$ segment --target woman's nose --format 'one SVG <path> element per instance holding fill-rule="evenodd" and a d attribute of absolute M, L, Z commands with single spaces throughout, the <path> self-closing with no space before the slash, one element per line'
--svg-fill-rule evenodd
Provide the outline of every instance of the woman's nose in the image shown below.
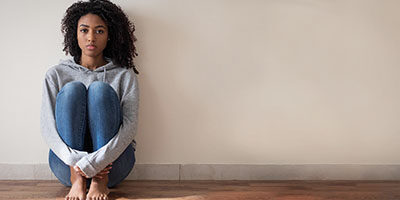
<path fill-rule="evenodd" d="M 87 34 L 87 39 L 90 43 L 91 42 L 95 40 L 95 36 L 93 31 L 89 31 L 88 36 Z"/>

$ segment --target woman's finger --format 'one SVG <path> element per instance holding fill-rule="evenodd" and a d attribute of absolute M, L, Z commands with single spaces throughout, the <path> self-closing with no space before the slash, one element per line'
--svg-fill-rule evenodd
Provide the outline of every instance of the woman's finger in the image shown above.
<path fill-rule="evenodd" d="M 99 174 L 108 174 L 110 172 L 108 171 L 103 171 L 101 172 L 97 173 Z"/>
<path fill-rule="evenodd" d="M 97 175 L 93 178 L 103 179 L 104 177 L 105 176 Z"/>
<path fill-rule="evenodd" d="M 94 176 L 96 177 L 100 177 L 104 178 L 107 174 L 111 173 L 109 172 L 100 172 Z"/>
<path fill-rule="evenodd" d="M 80 175 L 84 177 L 88 178 L 88 176 L 82 172 L 79 172 L 79 176 Z"/>
<path fill-rule="evenodd" d="M 73 167 L 76 172 L 77 172 L 81 171 L 79 167 L 77 166 L 75 166 Z"/>
<path fill-rule="evenodd" d="M 109 172 L 111 170 L 111 166 L 110 168 L 106 168 L 101 171 L 102 172 Z"/>

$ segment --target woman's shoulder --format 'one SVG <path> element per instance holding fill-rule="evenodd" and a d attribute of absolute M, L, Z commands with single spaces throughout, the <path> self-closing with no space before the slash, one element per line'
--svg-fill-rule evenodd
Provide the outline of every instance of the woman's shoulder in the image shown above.
<path fill-rule="evenodd" d="M 118 67 L 117 69 L 118 71 L 117 75 L 118 74 L 115 78 L 120 80 L 118 81 L 121 87 L 125 88 L 133 88 L 137 87 L 138 82 L 136 73 L 134 71 L 132 68 L 120 67 Z M 131 89 L 127 89 L 126 93 L 127 91 Z"/>
<path fill-rule="evenodd" d="M 54 65 L 49 68 L 48 69 L 45 74 L 45 79 L 54 83 L 55 83 L 59 82 L 56 80 L 62 79 L 63 75 L 65 77 L 66 75 L 71 73 L 67 68 L 65 62 L 70 62 L 67 60 L 60 60 L 60 62 L 59 63 Z"/>
<path fill-rule="evenodd" d="M 73 60 L 69 59 L 64 59 L 66 60 L 60 60 L 58 64 L 52 66 L 47 70 L 46 75 L 55 75 L 61 73 L 65 73 L 69 71 L 73 71 L 72 69 L 73 67 L 77 68 L 77 67 L 73 65 L 76 65 Z"/>
<path fill-rule="evenodd" d="M 48 79 L 50 78 L 51 79 L 57 76 L 57 72 L 59 69 L 59 64 L 55 65 L 54 65 L 49 68 L 48 69 L 45 74 L 45 78 Z"/>
<path fill-rule="evenodd" d="M 118 74 L 120 74 L 121 78 L 126 79 L 136 79 L 136 74 L 132 68 L 128 68 L 119 66 L 117 69 L 118 70 Z"/>
<path fill-rule="evenodd" d="M 47 79 L 53 79 L 57 78 L 58 75 L 60 70 L 62 70 L 60 65 L 58 64 L 56 65 L 51 66 L 46 72 L 45 75 L 46 80 Z"/>

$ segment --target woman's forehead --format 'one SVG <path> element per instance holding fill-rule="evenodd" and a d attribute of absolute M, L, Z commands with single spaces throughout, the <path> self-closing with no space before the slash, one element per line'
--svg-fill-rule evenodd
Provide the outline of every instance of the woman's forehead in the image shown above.
<path fill-rule="evenodd" d="M 104 22 L 100 16 L 93 14 L 89 13 L 81 17 L 78 21 L 78 26 L 83 25 L 81 24 L 91 27 L 99 27 L 101 26 L 106 27 L 106 23 Z"/>

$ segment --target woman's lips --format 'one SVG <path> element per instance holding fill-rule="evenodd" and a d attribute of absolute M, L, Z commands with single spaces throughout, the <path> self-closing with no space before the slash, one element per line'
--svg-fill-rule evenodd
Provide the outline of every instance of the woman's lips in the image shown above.
<path fill-rule="evenodd" d="M 86 49 L 93 50 L 97 47 L 94 45 L 87 45 L 86 47 L 88 48 Z"/>

